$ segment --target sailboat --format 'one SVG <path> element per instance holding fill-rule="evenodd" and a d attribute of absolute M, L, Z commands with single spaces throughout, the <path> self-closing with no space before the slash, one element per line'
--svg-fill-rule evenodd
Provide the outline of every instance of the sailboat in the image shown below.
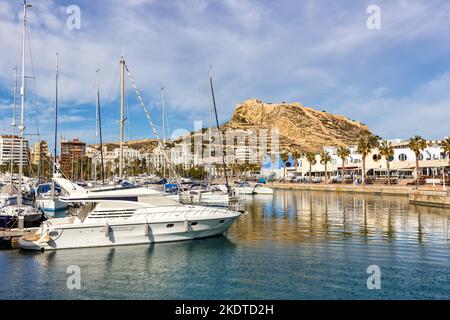
<path fill-rule="evenodd" d="M 21 112 L 19 129 L 20 133 L 19 142 L 20 140 L 20 146 L 18 184 L 17 192 L 5 201 L 3 203 L 0 208 L 0 228 L 8 228 L 17 227 L 19 228 L 35 226 L 40 224 L 43 214 L 35 205 L 33 201 L 24 197 L 22 193 L 23 189 L 23 168 L 24 138 L 25 125 L 24 121 L 25 115 L 25 52 L 26 20 L 27 7 L 28 9 L 32 6 L 25 1 L 23 3 L 23 19 L 22 42 L 22 61 L 21 88 L 20 92 L 21 98 Z"/>
<path fill-rule="evenodd" d="M 57 190 L 54 180 L 52 180 L 51 189 L 47 192 L 40 194 L 36 200 L 38 207 L 42 208 L 47 216 L 51 217 L 55 216 L 55 212 L 64 212 L 64 214 L 68 207 L 68 204 L 64 202 L 59 199 L 59 193 Z M 56 57 L 55 88 L 55 116 L 54 139 L 54 149 L 53 172 L 53 176 L 55 176 L 57 169 L 57 144 L 58 112 L 58 81 L 59 77 L 58 60 L 58 53 L 56 53 Z"/>
<path fill-rule="evenodd" d="M 54 181 L 64 189 L 68 196 L 61 197 L 61 200 L 71 203 L 85 203 L 76 216 L 51 219 L 42 223 L 36 233 L 22 237 L 19 242 L 20 249 L 40 251 L 62 249 L 140 244 L 188 240 L 223 235 L 240 215 L 239 212 L 223 208 L 189 205 L 185 205 L 168 198 L 159 191 L 142 187 L 120 187 L 114 186 L 95 189 L 86 189 L 61 177 L 54 177 Z M 123 106 L 123 82 L 125 67 L 125 62 L 122 56 L 121 63 L 121 106 Z M 158 136 L 148 111 L 139 95 L 140 100 L 154 133 Z M 134 81 L 129 73 L 133 85 L 137 91 Z M 173 168 L 169 162 L 169 167 Z"/>

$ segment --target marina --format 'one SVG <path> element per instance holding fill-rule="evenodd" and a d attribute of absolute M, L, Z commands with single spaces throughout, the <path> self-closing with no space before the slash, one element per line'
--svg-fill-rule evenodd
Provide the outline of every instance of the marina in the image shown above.
<path fill-rule="evenodd" d="M 114 247 L 62 250 L 36 253 L 13 250 L 0 251 L 0 268 L 4 271 L 0 276 L 0 296 L 14 299 L 237 299 L 341 299 L 449 299 L 450 288 L 448 263 L 450 234 L 448 211 L 438 208 L 409 205 L 407 197 L 292 190 L 276 190 L 273 197 L 255 195 L 247 202 L 248 213 L 239 217 L 226 236 L 195 241 Z M 79 265 L 82 275 L 81 290 L 66 290 L 67 268 L 71 265 Z M 367 277 L 366 268 L 371 265 L 379 265 L 382 274 L 380 290 L 368 290 L 366 284 Z"/>
<path fill-rule="evenodd" d="M 399 6 L 384 5 L 390 23 L 381 29 L 380 7 L 371 4 L 361 15 L 375 13 L 361 26 L 360 5 L 344 10 L 333 5 L 278 3 L 248 1 L 200 2 L 133 1 L 104 8 L 87 3 L 68 5 L 58 0 L 42 3 L 0 0 L 0 27 L 9 37 L 0 37 L 0 46 L 6 47 L 0 69 L 0 135 L 0 300 L 285 300 L 450 300 L 450 138 L 448 128 L 450 71 L 445 70 L 450 49 L 433 37 L 442 22 L 439 15 L 430 25 L 415 26 L 436 13 L 421 17 L 418 12 L 429 9 L 424 4 L 413 8 L 411 31 L 395 26 L 408 24 L 409 14 L 399 18 L 393 13 L 408 10 L 402 1 Z M 174 314 L 207 316 L 209 308 L 182 304 Z M 417 54 L 410 42 L 421 48 L 432 48 L 428 54 Z M 324 20 L 316 14 L 331 7 L 330 15 Z M 376 50 L 366 42 L 378 33 Z M 448 13 L 439 1 L 431 7 Z M 275 317 L 273 305 L 264 303 Z M 399 29 L 386 37 L 384 31 Z"/>

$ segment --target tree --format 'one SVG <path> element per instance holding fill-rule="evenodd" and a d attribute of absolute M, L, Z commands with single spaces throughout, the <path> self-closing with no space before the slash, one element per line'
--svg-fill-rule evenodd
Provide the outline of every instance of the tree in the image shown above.
<path fill-rule="evenodd" d="M 427 147 L 427 143 L 425 139 L 418 135 L 415 136 L 409 139 L 409 143 L 408 145 L 411 150 L 415 153 L 415 161 L 416 181 L 416 186 L 419 187 L 420 182 L 419 163 L 419 159 L 421 152 L 422 151 Z"/>
<path fill-rule="evenodd" d="M 362 183 L 364 184 L 366 181 L 366 158 L 371 152 L 372 148 L 378 147 L 379 143 L 379 137 L 372 135 L 368 135 L 370 136 L 361 137 L 358 142 L 357 148 L 357 152 L 362 155 Z"/>
<path fill-rule="evenodd" d="M 349 158 L 350 152 L 350 151 L 347 146 L 342 146 L 338 148 L 337 152 L 337 156 L 342 159 L 342 169 L 341 171 L 342 179 L 344 179 L 344 175 L 345 161 L 348 156 Z"/>
<path fill-rule="evenodd" d="M 328 163 L 331 162 L 332 158 L 330 154 L 327 151 L 323 150 L 322 151 L 320 154 L 320 163 L 324 165 L 325 169 L 325 184 L 326 184 L 328 179 L 327 166 Z"/>
<path fill-rule="evenodd" d="M 390 163 L 391 159 L 394 155 L 394 149 L 391 144 L 391 143 L 386 140 L 383 140 L 379 148 L 380 154 L 380 155 L 385 157 L 386 161 L 387 170 L 388 178 L 388 184 L 390 187 L 390 179 L 391 181 L 390 174 Z"/>
<path fill-rule="evenodd" d="M 280 156 L 283 163 L 284 170 L 283 177 L 284 182 L 286 179 L 286 164 L 289 158 L 289 156 L 287 152 L 285 152 L 280 155 Z"/>
<path fill-rule="evenodd" d="M 311 184 L 312 180 L 312 166 L 316 164 L 316 160 L 315 155 L 313 152 L 307 152 L 306 157 L 307 160 L 309 164 L 309 181 Z"/>
<path fill-rule="evenodd" d="M 298 165 L 298 159 L 300 158 L 301 154 L 300 152 L 296 150 L 297 151 L 292 152 L 292 156 L 294 161 L 295 173 L 297 173 Z"/>
<path fill-rule="evenodd" d="M 441 142 L 441 150 L 442 148 L 444 155 L 445 153 L 445 157 L 448 157 L 450 163 L 450 136 L 449 136 Z"/>

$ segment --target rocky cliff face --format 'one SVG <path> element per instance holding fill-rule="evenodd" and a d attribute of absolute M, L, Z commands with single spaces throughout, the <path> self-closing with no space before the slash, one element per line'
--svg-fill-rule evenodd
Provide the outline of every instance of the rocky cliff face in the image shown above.
<path fill-rule="evenodd" d="M 278 128 L 280 139 L 280 148 L 292 151 L 297 150 L 303 152 L 318 152 L 325 146 L 336 146 L 356 144 L 358 139 L 362 136 L 370 134 L 368 127 L 360 123 L 339 115 L 335 115 L 303 106 L 299 103 L 265 103 L 259 100 L 248 100 L 241 104 L 237 105 L 234 113 L 230 121 L 224 125 L 224 129 L 265 129 Z"/>

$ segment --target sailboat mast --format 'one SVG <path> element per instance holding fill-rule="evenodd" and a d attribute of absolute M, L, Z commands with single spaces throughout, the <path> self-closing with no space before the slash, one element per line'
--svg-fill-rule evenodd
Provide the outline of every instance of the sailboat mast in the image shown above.
<path fill-rule="evenodd" d="M 103 152 L 102 133 L 101 121 L 100 102 L 99 79 L 99 69 L 97 69 L 97 121 L 98 125 L 100 149 L 101 165 L 101 176 L 103 185 L 105 183 L 104 176 L 104 165 Z"/>
<path fill-rule="evenodd" d="M 166 145 L 165 132 L 165 110 L 164 91 L 164 87 L 161 87 L 161 99 L 162 117 L 162 131 L 163 145 L 164 150 Z M 163 176 L 165 179 L 166 175 L 166 162 L 164 158 L 163 167 Z"/>
<path fill-rule="evenodd" d="M 212 144 L 211 146 L 212 140 L 212 121 L 213 107 L 210 99 L 209 101 L 208 116 L 208 142 L 209 140 L 208 147 L 208 183 L 209 187 L 211 185 L 212 171 Z M 210 71 L 209 69 L 208 76 L 208 80 L 210 77 Z"/>
<path fill-rule="evenodd" d="M 216 125 L 218 132 L 220 138 L 220 128 L 218 118 L 217 110 L 214 92 L 212 77 L 211 68 L 210 66 L 209 73 L 209 81 L 211 93 L 212 100 L 215 114 Z M 229 189 L 229 185 L 228 181 L 226 165 L 225 161 L 225 157 L 223 153 L 223 145 L 221 139 L 220 139 L 219 143 L 222 153 L 222 158 L 224 174 L 227 188 Z"/>
<path fill-rule="evenodd" d="M 19 181 L 19 190 L 17 200 L 19 211 L 22 204 L 22 185 L 23 163 L 23 155 L 24 133 L 25 129 L 24 122 L 25 93 L 25 47 L 26 25 L 26 9 L 31 6 L 31 4 L 27 4 L 25 0 L 24 0 L 23 5 L 23 19 L 22 42 L 22 59 L 21 82 L 21 86 L 20 90 L 21 98 L 21 110 L 19 130 L 20 132 L 20 153 L 19 157 L 20 161 L 19 166 L 19 173 L 18 177 Z"/>
<path fill-rule="evenodd" d="M 120 143 L 119 164 L 119 178 L 121 179 L 123 176 L 123 150 L 124 128 L 124 82 L 125 62 L 124 58 L 122 55 L 120 62 L 120 92 L 121 96 L 120 107 Z"/>
<path fill-rule="evenodd" d="M 13 178 L 14 158 L 15 139 L 16 129 L 16 107 L 17 87 L 17 66 L 15 66 L 13 70 L 14 70 L 14 76 L 13 97 L 13 107 L 12 128 L 12 136 L 11 157 L 11 166 L 10 170 L 11 176 L 11 193 L 13 189 Z"/>
<path fill-rule="evenodd" d="M 55 57 L 56 61 L 55 62 L 55 106 L 54 139 L 54 151 L 53 172 L 53 177 L 55 176 L 57 169 L 56 170 L 57 164 L 57 146 L 58 140 L 57 142 L 58 128 L 58 90 L 59 74 L 58 53 L 59 52 L 56 52 Z M 52 180 L 52 195 L 56 194 L 55 193 L 55 183 L 53 179 Z"/>

